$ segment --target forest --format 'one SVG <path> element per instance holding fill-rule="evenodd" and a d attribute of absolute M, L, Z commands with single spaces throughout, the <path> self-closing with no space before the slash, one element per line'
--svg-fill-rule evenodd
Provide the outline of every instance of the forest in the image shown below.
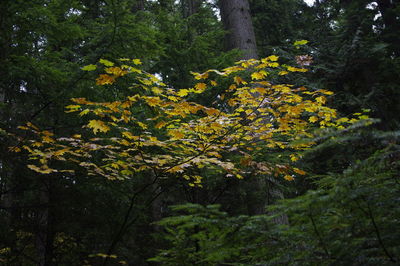
<path fill-rule="evenodd" d="M 194 265 L 400 265 L 400 0 L 96 0 L 0 0 L 0 266 L 31 266 Z"/>

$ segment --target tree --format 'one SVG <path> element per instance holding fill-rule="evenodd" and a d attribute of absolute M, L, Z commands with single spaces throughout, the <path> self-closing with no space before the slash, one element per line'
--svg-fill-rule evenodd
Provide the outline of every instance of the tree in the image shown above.
<path fill-rule="evenodd" d="M 119 65 L 104 59 L 99 60 L 104 67 L 105 74 L 100 74 L 96 81 L 98 85 L 116 86 L 116 81 L 131 77 L 135 94 L 124 96 L 119 101 L 107 102 L 95 102 L 82 98 L 73 98 L 74 104 L 66 106 L 68 112 L 79 112 L 80 116 L 90 117 L 83 128 L 89 128 L 91 132 L 83 131 L 68 137 L 58 137 L 46 130 L 39 130 L 33 123 L 19 128 L 37 136 L 22 147 L 36 163 L 27 165 L 31 169 L 42 174 L 65 175 L 73 177 L 78 170 L 84 168 L 89 175 L 102 176 L 110 180 L 134 179 L 143 176 L 152 177 L 147 186 L 169 180 L 183 179 L 191 187 L 202 187 L 203 173 L 208 170 L 228 178 L 236 177 L 241 179 L 249 175 L 266 174 L 283 177 L 288 181 L 292 181 L 295 175 L 305 175 L 304 171 L 283 161 L 279 163 L 269 163 L 264 161 L 262 154 L 271 149 L 287 149 L 291 152 L 281 157 L 287 161 L 296 161 L 302 151 L 313 145 L 313 140 L 301 141 L 301 136 L 309 138 L 315 136 L 313 124 L 334 128 L 352 124 L 367 117 L 336 119 L 336 111 L 323 105 L 331 92 L 324 90 L 310 91 L 303 87 L 295 87 L 285 84 L 272 84 L 265 79 L 268 75 L 277 77 L 294 72 L 304 72 L 308 70 L 285 65 L 280 67 L 276 55 L 260 60 L 243 61 L 222 71 L 210 70 L 203 73 L 194 73 L 194 78 L 200 81 L 193 88 L 176 90 L 170 88 L 156 77 L 139 69 L 140 60 L 120 59 Z M 224 79 L 233 82 L 225 87 L 225 91 L 217 108 L 204 106 L 187 100 L 190 95 L 196 95 L 224 83 Z M 96 65 L 89 65 L 83 69 L 91 71 L 96 70 Z M 129 215 L 123 226 L 130 224 Z M 107 256 L 111 256 L 112 248 L 107 251 Z M 265 116 L 271 122 L 265 125 Z"/>
<path fill-rule="evenodd" d="M 79 125 L 79 120 L 65 116 L 63 108 L 64 102 L 71 97 L 90 97 L 94 100 L 112 101 L 126 92 L 97 88 L 87 81 L 92 79 L 91 74 L 80 70 L 82 65 L 95 62 L 100 58 L 133 57 L 141 56 L 146 68 L 171 79 L 177 88 L 189 74 L 189 70 L 202 71 L 214 64 L 224 68 L 231 60 L 228 54 L 220 54 L 223 32 L 215 15 L 211 13 L 209 5 L 201 5 L 198 16 L 192 16 L 185 22 L 178 4 L 174 4 L 173 19 L 165 20 L 157 11 L 155 2 L 130 0 L 118 1 L 83 1 L 37 1 L 33 3 L 2 1 L 5 8 L 1 10 L 1 70 L 2 78 L 0 82 L 1 116 L 0 127 L 10 132 L 19 124 L 29 121 L 46 129 L 53 134 L 66 134 Z M 19 157 L 11 154 L 6 143 L 13 142 L 2 131 L 1 162 L 1 201 L 2 223 L 5 227 L 0 238 L 0 247 L 11 247 L 10 261 L 18 261 L 25 265 L 35 265 L 49 263 L 54 260 L 60 263 L 68 257 L 72 264 L 79 264 L 83 255 L 97 250 L 100 246 L 111 242 L 116 229 L 121 223 L 136 187 L 145 187 L 147 179 L 139 179 L 109 188 L 104 180 L 94 179 L 94 187 L 101 188 L 105 196 L 96 204 L 79 204 L 75 197 L 90 199 L 96 190 L 87 188 L 87 176 L 76 174 L 72 179 L 62 174 L 57 178 L 39 177 L 32 172 L 26 173 Z M 148 217 L 139 216 L 133 230 L 137 234 L 129 240 L 138 254 L 137 263 L 141 264 L 147 250 L 136 243 L 149 240 Z M 60 233 L 64 234 L 64 239 L 68 239 L 69 247 L 76 245 L 81 249 L 62 254 L 61 249 L 52 239 L 58 239 Z M 150 200 L 144 194 L 133 199 L 133 216 Z M 90 230 L 82 231 L 77 224 L 85 224 L 89 220 L 97 225 Z M 113 219 L 107 219 L 95 209 L 100 208 L 106 213 L 113 211 Z M 79 243 L 80 237 L 87 239 L 97 235 L 94 242 Z M 111 197 L 122 204 L 113 206 L 107 203 Z M 171 48 L 181 40 L 179 54 Z M 196 54 L 203 60 L 197 60 L 192 54 Z M 113 188 L 121 192 L 112 195 Z M 171 64 L 172 57 L 180 60 Z M 147 230 L 136 230 L 141 226 Z M 175 77 L 183 77 L 181 82 Z M 87 214 L 90 218 L 84 219 Z"/>
<path fill-rule="evenodd" d="M 173 214 L 158 223 L 165 229 L 162 233 L 165 245 L 152 260 L 167 265 L 190 265 L 200 263 L 204 265 L 227 264 L 253 265 L 260 264 L 285 265 L 330 265 L 334 264 L 347 265 L 361 264 L 366 265 L 394 265 L 398 262 L 400 245 L 398 233 L 392 230 L 398 225 L 399 207 L 395 202 L 400 187 L 397 181 L 399 148 L 397 144 L 388 146 L 383 141 L 378 144 L 380 150 L 371 149 L 371 144 L 379 139 L 399 143 L 398 135 L 390 134 L 373 134 L 367 129 L 355 129 L 320 144 L 311 154 L 321 155 L 321 151 L 335 145 L 346 147 L 357 144 L 357 156 L 360 160 L 354 162 L 343 172 L 325 174 L 311 177 L 314 187 L 302 195 L 283 200 L 274 205 L 268 206 L 278 216 L 284 214 L 288 216 L 290 224 L 280 225 L 273 222 L 273 217 L 266 215 L 249 216 L 245 215 L 233 216 L 220 210 L 220 206 L 211 205 L 185 204 L 172 207 Z"/>
<path fill-rule="evenodd" d="M 182 248 L 180 254 L 191 260 L 201 257 L 210 263 L 286 264 L 301 257 L 300 263 L 353 263 L 355 258 L 368 264 L 373 260 L 383 264 L 396 257 L 396 240 L 390 236 L 390 227 L 394 227 L 397 209 L 388 203 L 396 201 L 393 161 L 397 156 L 393 149 L 377 160 L 366 160 L 375 152 L 397 142 L 396 133 L 383 133 L 371 129 L 398 130 L 398 57 L 395 52 L 398 38 L 396 23 L 397 1 L 325 1 L 318 1 L 310 7 L 299 0 L 248 0 L 256 39 L 260 61 L 244 61 L 234 64 L 233 58 L 239 58 L 240 48 L 224 52 L 224 26 L 210 1 L 75 0 L 71 1 L 37 1 L 33 2 L 3 1 L 0 19 L 0 75 L 0 141 L 0 264 L 15 265 L 107 265 L 124 261 L 129 264 L 142 265 L 160 248 L 168 250 L 173 246 L 161 238 L 162 228 L 153 221 L 172 214 L 170 205 L 188 202 L 203 205 L 220 204 L 221 211 L 209 211 L 197 205 L 190 208 L 207 227 L 195 226 L 193 235 L 183 230 L 183 239 L 190 239 L 185 247 L 197 249 L 190 255 Z M 359 109 L 371 109 L 371 116 L 380 118 L 382 122 L 360 134 L 355 121 L 365 117 Z M 214 234 L 228 236 L 208 243 L 195 242 L 208 234 L 208 226 Z M 270 222 L 285 211 L 290 223 L 281 228 Z M 281 205 L 270 194 L 277 187 L 287 200 Z M 224 225 L 244 224 L 237 235 Z M 266 205 L 270 206 L 266 216 L 250 216 L 264 211 Z M 303 217 L 311 203 L 314 208 L 311 216 Z M 239 8 L 231 12 L 238 16 L 248 13 Z M 306 148 L 320 143 L 326 139 L 330 140 L 313 150 Z M 360 208 L 352 200 L 355 193 L 365 199 L 357 198 Z M 331 88 L 336 94 L 334 99 L 328 91 L 317 88 Z M 258 107 L 262 98 L 274 99 Z M 262 190 L 251 180 L 262 180 Z M 357 189 L 349 187 L 345 180 L 357 184 Z M 328 111 L 325 104 L 333 105 L 337 111 Z M 305 139 L 296 139 L 293 134 L 304 134 Z M 64 105 L 70 111 L 78 115 L 65 114 Z M 157 207 L 157 218 L 152 212 L 152 205 Z M 325 205 L 335 213 L 324 213 Z M 293 146 L 308 144 L 297 151 Z M 335 132 L 334 126 L 347 128 Z M 344 114 L 350 118 L 332 118 Z M 346 250 L 356 250 L 346 257 Z M 350 209 L 340 206 L 345 201 Z M 337 222 L 339 216 L 346 226 Z M 270 250 L 259 249 L 266 244 Z M 75 102 L 66 104 L 72 96 Z M 306 171 L 311 178 L 301 176 Z M 345 238 L 349 232 L 354 239 Z M 368 181 L 360 180 L 369 174 Z M 372 209 L 373 224 L 368 206 Z M 142 60 L 124 60 L 138 57 Z"/>
<path fill-rule="evenodd" d="M 229 50 L 234 49 L 238 49 L 243 52 L 242 59 L 249 59 L 253 58 L 256 59 L 258 58 L 256 42 L 252 21 L 250 14 L 250 9 L 249 4 L 247 0 L 220 0 L 218 3 L 220 8 L 222 21 L 227 32 L 226 38 L 227 48 Z"/>
<path fill-rule="evenodd" d="M 398 1 L 380 0 L 377 1 L 379 10 L 380 10 L 385 27 L 383 31 L 383 40 L 388 43 L 390 47 L 390 51 L 396 56 L 400 56 L 400 47 L 399 42 L 400 44 L 399 36 L 394 32 L 399 28 L 400 24 L 400 20 L 396 14 L 398 14 L 400 6 Z"/>
<path fill-rule="evenodd" d="M 303 18 L 307 18 L 308 23 L 305 29 L 309 30 L 304 38 L 310 40 L 310 51 L 313 51 L 314 61 L 317 66 L 310 80 L 314 86 L 328 87 L 337 93 L 338 99 L 336 107 L 343 113 L 350 113 L 362 108 L 371 109 L 373 116 L 382 120 L 379 125 L 379 129 L 392 130 L 398 128 L 397 117 L 393 116 L 398 110 L 397 100 L 399 96 L 397 86 L 393 81 L 398 72 L 398 56 L 392 53 L 397 41 L 393 39 L 389 40 L 386 36 L 397 36 L 391 27 L 386 27 L 383 19 L 380 15 L 380 8 L 376 1 L 320 1 L 321 4 L 305 9 Z"/>
<path fill-rule="evenodd" d="M 161 47 L 155 45 L 154 38 L 155 32 L 145 18 L 138 19 L 135 14 L 126 12 L 134 1 L 126 1 L 118 7 L 107 1 L 42 1 L 28 2 L 2 1 L 1 20 L 1 65 L 0 70 L 2 77 L 0 83 L 1 107 L 1 128 L 12 131 L 16 124 L 30 121 L 47 128 L 54 133 L 67 132 L 76 125 L 76 120 L 66 119 L 62 106 L 64 101 L 75 95 L 90 95 L 103 98 L 112 97 L 112 93 L 104 91 L 93 91 L 87 84 L 87 75 L 79 69 L 85 60 L 92 61 L 118 50 L 120 55 L 127 51 L 120 48 L 120 44 L 130 43 L 129 55 L 140 52 L 144 56 L 148 56 L 150 51 L 157 58 Z M 82 196 L 79 176 L 72 183 L 63 176 L 57 179 L 39 177 L 32 173 L 26 173 L 21 167 L 23 163 L 19 158 L 12 155 L 6 145 L 1 145 L 1 214 L 3 227 L 0 246 L 10 248 L 10 252 L 6 254 L 10 263 L 19 263 L 25 265 L 51 265 L 54 260 L 60 262 L 71 254 L 66 253 L 60 256 L 61 247 L 56 242 L 61 231 L 68 232 L 64 229 L 68 223 L 73 223 L 71 217 L 64 217 L 65 213 L 74 213 L 77 207 L 69 195 L 76 193 Z M 69 233 L 63 238 L 70 248 L 76 240 Z M 146 30 L 146 37 L 138 41 L 137 34 Z M 4 143 L 12 140 L 2 135 Z M 66 206 L 62 211 L 61 206 L 67 202 L 72 204 Z M 136 49 L 138 43 L 143 44 L 144 48 Z M 130 23 L 136 19 L 140 20 L 135 25 Z M 70 263 L 75 264 L 76 256 Z"/>

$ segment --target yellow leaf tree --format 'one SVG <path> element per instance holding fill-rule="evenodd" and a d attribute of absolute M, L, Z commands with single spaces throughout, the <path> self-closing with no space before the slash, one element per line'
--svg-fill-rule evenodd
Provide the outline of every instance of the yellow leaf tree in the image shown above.
<path fill-rule="evenodd" d="M 336 110 L 326 106 L 333 92 L 325 90 L 311 90 L 302 86 L 274 83 L 272 77 L 278 77 L 289 72 L 307 72 L 306 68 L 298 68 L 279 64 L 278 57 L 273 55 L 259 60 L 254 59 L 239 61 L 233 66 L 220 70 L 211 69 L 203 73 L 193 73 L 194 79 L 200 81 L 190 88 L 178 90 L 169 87 L 154 75 L 136 68 L 141 62 L 137 59 L 114 62 L 102 59 L 97 66 L 91 65 L 86 70 L 104 67 L 104 73 L 99 74 L 96 83 L 100 86 L 118 86 L 118 80 L 130 76 L 132 94 L 112 102 L 94 102 L 84 98 L 72 98 L 73 104 L 67 106 L 67 112 L 74 112 L 87 121 L 81 130 L 72 136 L 55 137 L 31 124 L 19 128 L 33 132 L 35 137 L 23 145 L 33 163 L 29 163 L 29 168 L 43 174 L 65 171 L 72 172 L 71 167 L 60 168 L 60 162 L 65 161 L 86 169 L 90 175 L 100 175 L 112 180 L 132 178 L 139 172 L 148 172 L 157 177 L 172 177 L 185 179 L 190 186 L 202 186 L 200 173 L 207 169 L 228 177 L 243 178 L 246 174 L 245 169 L 251 168 L 255 174 L 267 174 L 290 181 L 297 176 L 307 174 L 294 165 L 303 151 L 312 147 L 319 128 L 343 129 L 360 120 L 368 121 L 368 117 L 359 115 L 352 118 L 339 118 Z M 257 160 L 257 154 L 265 153 L 272 149 L 290 151 L 288 156 L 282 158 L 284 163 L 276 164 Z M 197 95 L 218 88 L 220 93 L 215 103 L 205 106 L 189 99 L 195 99 Z"/>

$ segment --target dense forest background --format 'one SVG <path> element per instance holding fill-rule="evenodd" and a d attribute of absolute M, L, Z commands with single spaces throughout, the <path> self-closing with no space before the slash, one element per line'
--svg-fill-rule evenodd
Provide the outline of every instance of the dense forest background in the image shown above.
<path fill-rule="evenodd" d="M 0 265 L 292 265 L 399 265 L 400 256 L 400 149 L 399 142 L 400 130 L 400 5 L 398 0 L 317 0 L 311 5 L 299 0 L 227 0 L 211 1 L 189 0 L 35 0 L 29 1 L 1 0 L 0 8 Z M 328 98 L 328 103 L 344 116 L 365 111 L 372 118 L 373 124 L 355 126 L 342 131 L 328 132 L 315 140 L 317 145 L 303 153 L 301 159 L 292 163 L 307 172 L 306 176 L 297 177 L 292 181 L 269 175 L 256 175 L 250 171 L 243 179 L 229 178 L 216 172 L 204 170 L 202 187 L 190 186 L 184 179 L 171 175 L 153 182 L 146 172 L 134 174 L 127 180 L 108 180 L 101 176 L 88 175 L 84 170 L 67 173 L 40 174 L 27 168 L 28 152 L 14 152 L 22 143 L 14 136 L 31 137 L 28 133 L 21 133 L 17 128 L 29 122 L 60 136 L 81 132 L 82 119 L 64 112 L 71 98 L 85 97 L 93 101 L 114 101 L 128 94 L 125 85 L 101 86 L 94 84 L 98 73 L 81 70 L 84 66 L 97 63 L 100 59 L 140 58 L 146 71 L 157 75 L 172 88 L 181 89 L 193 86 L 196 82 L 190 73 L 228 67 L 239 59 L 260 58 L 277 55 L 283 63 L 306 66 L 310 71 L 292 76 L 285 82 L 313 90 L 328 89 L 336 93 Z M 277 164 L 287 151 L 278 149 L 269 149 L 258 155 L 258 160 Z M 193 97 L 201 104 L 212 107 L 222 95 L 216 89 Z M 302 45 L 292 45 L 298 40 L 308 40 Z"/>

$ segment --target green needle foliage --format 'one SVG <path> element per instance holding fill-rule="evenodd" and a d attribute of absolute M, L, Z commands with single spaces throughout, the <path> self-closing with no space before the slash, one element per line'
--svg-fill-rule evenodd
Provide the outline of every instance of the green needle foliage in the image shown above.
<path fill-rule="evenodd" d="M 50 177 L 28 170 L 26 156 L 12 152 L 23 145 L 7 134 L 17 132 L 17 127 L 30 122 L 56 136 L 67 136 L 83 126 L 80 117 L 65 114 L 64 109 L 70 98 L 85 98 L 98 102 L 114 102 L 131 94 L 133 79 L 126 79 L 123 85 L 96 86 L 93 81 L 100 72 L 92 66 L 101 59 L 141 58 L 145 72 L 154 74 L 182 94 L 197 83 L 189 71 L 202 72 L 211 68 L 222 69 L 233 64 L 240 52 L 224 50 L 225 35 L 216 0 L 30 0 L 1 0 L 0 8 L 0 265 L 147 265 L 396 265 L 400 264 L 399 199 L 400 52 L 399 47 L 400 5 L 398 0 L 317 0 L 312 7 L 301 0 L 248 0 L 260 58 L 274 53 L 282 64 L 311 69 L 306 73 L 267 77 L 273 84 L 292 84 L 296 87 L 304 86 L 313 91 L 324 89 L 333 91 L 336 95 L 325 99 L 342 117 L 363 110 L 371 110 L 368 115 L 381 121 L 367 128 L 350 130 L 340 135 L 326 132 L 317 140 L 317 148 L 296 157 L 277 148 L 255 154 L 256 166 L 262 171 L 270 163 L 279 164 L 286 158 L 308 173 L 307 177 L 279 181 L 271 175 L 256 177 L 247 155 L 231 152 L 225 155 L 238 162 L 246 173 L 241 180 L 229 178 L 212 169 L 198 169 L 190 174 L 204 177 L 203 188 L 188 187 L 186 181 L 161 177 L 156 185 L 148 175 L 136 173 L 135 178 L 123 181 L 109 181 L 76 168 L 76 174 L 58 173 Z M 230 85 L 221 78 L 215 78 L 216 86 L 204 93 L 188 96 L 190 101 L 227 111 L 230 107 L 220 103 L 230 97 L 221 88 Z M 140 119 L 154 110 L 139 105 L 135 111 Z M 265 215 L 249 216 L 264 209 L 265 205 L 270 205 Z M 278 217 L 287 217 L 288 224 L 275 224 Z M 93 162 L 102 157 L 99 153 L 93 155 Z M 23 139 L 32 137 L 28 132 Z M 154 223 L 165 217 L 158 225 Z"/>
<path fill-rule="evenodd" d="M 156 261 L 166 265 L 284 265 L 396 265 L 399 260 L 400 245 L 398 228 L 400 215 L 399 198 L 400 183 L 398 177 L 399 170 L 400 146 L 394 144 L 349 167 L 341 174 L 330 174 L 319 177 L 315 183 L 317 187 L 300 196 L 282 201 L 270 208 L 277 216 L 284 214 L 289 217 L 289 224 L 281 225 L 272 222 L 272 217 L 267 215 L 253 216 L 230 216 L 214 205 L 204 206 L 191 204 L 175 206 L 171 210 L 180 215 L 168 217 L 158 223 L 164 228 L 165 247 L 150 261 Z"/>

